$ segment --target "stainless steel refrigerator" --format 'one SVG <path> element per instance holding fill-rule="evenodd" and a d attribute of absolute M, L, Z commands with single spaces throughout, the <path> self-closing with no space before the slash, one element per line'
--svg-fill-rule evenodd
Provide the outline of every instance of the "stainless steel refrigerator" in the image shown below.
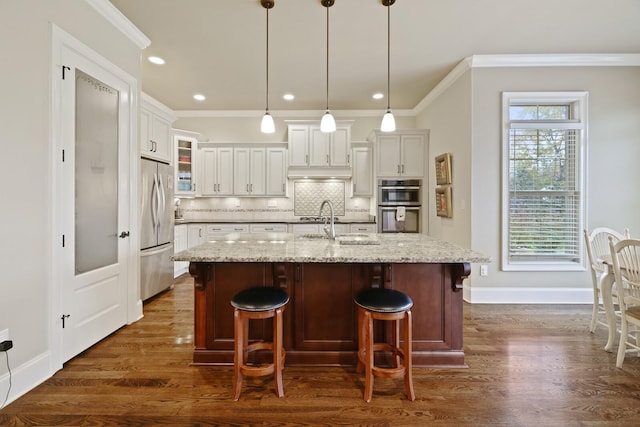
<path fill-rule="evenodd" d="M 170 258 L 174 251 L 173 239 L 174 233 L 173 191 L 174 175 L 173 169 L 170 165 L 147 159 L 142 159 L 141 164 L 141 260 L 140 264 L 141 272 L 141 282 L 140 287 L 141 299 L 145 300 L 168 288 L 173 285 L 173 262 Z"/>

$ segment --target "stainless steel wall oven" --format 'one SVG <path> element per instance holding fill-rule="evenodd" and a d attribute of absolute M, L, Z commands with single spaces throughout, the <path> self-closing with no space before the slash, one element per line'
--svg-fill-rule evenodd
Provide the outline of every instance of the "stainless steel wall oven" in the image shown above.
<path fill-rule="evenodd" d="M 422 196 L 421 180 L 417 179 L 409 180 L 396 180 L 382 179 L 378 181 L 378 231 L 381 233 L 419 233 L 420 231 Z"/>

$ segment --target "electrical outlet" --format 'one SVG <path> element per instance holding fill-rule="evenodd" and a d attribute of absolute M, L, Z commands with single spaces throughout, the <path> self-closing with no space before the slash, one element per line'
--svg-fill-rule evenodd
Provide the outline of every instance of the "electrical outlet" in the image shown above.
<path fill-rule="evenodd" d="M 9 340 L 9 330 L 7 329 L 0 331 L 0 342 L 2 342 L 8 340 Z"/>
<path fill-rule="evenodd" d="M 488 266 L 486 265 L 481 265 L 480 268 L 480 276 L 488 276 Z"/>

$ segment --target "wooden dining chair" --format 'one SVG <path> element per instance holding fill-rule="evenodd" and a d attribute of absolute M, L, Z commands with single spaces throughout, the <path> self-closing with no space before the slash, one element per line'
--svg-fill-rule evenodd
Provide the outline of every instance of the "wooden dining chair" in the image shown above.
<path fill-rule="evenodd" d="M 636 352 L 640 357 L 640 239 L 624 239 L 616 242 L 612 236 L 609 241 L 610 250 L 618 295 L 621 317 L 621 329 L 616 364 L 618 368 L 622 367 L 626 352 Z"/>
<path fill-rule="evenodd" d="M 604 227 L 599 227 L 594 229 L 590 232 L 586 229 L 584 230 L 585 244 L 587 252 L 592 281 L 593 293 L 593 302 L 592 317 L 589 329 L 591 333 L 595 332 L 598 323 L 599 324 L 608 328 L 607 321 L 598 320 L 604 315 L 604 308 L 601 302 L 601 291 L 599 285 L 600 276 L 604 273 L 605 266 L 601 259 L 602 255 L 610 255 L 609 244 L 609 237 L 613 237 L 616 242 L 629 237 L 629 230 L 625 229 L 623 234 L 610 228 Z M 616 316 L 619 316 L 619 311 L 616 311 Z"/>

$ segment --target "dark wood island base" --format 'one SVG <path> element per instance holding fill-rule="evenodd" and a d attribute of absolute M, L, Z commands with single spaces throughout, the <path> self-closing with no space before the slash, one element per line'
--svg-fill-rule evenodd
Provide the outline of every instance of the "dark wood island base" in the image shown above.
<path fill-rule="evenodd" d="M 286 351 L 286 366 L 355 366 L 357 361 L 357 310 L 352 299 L 358 292 L 369 287 L 381 287 L 399 290 L 413 298 L 413 366 L 418 367 L 466 367 L 463 346 L 463 320 L 462 279 L 470 274 L 470 263 L 329 263 L 262 262 L 192 262 L 189 270 L 195 281 L 194 364 L 233 365 L 234 343 L 233 310 L 229 302 L 235 293 L 252 286 L 272 286 L 284 289 L 291 299 L 284 313 L 284 344 Z M 264 321 L 254 321 L 250 326 L 250 340 L 271 340 L 271 323 Z M 391 333 L 380 323 L 376 331 L 376 339 L 382 340 Z"/>

